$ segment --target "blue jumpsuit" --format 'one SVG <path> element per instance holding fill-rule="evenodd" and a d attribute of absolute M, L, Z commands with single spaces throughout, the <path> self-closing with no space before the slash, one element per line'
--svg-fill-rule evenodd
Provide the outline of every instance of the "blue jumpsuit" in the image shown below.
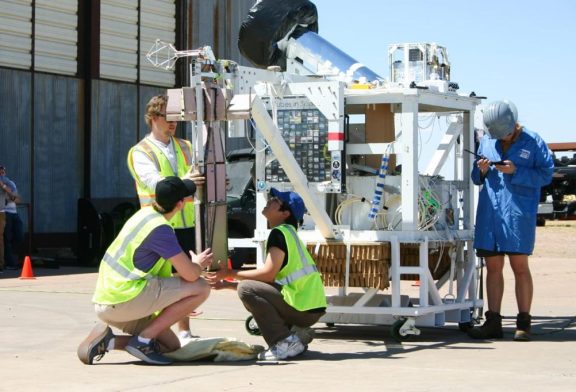
<path fill-rule="evenodd" d="M 487 158 L 491 161 L 510 160 L 516 165 L 516 172 L 512 174 L 505 174 L 498 171 L 494 166 L 490 166 L 486 176 L 482 180 L 479 168 L 475 164 L 471 176 L 474 184 L 483 186 L 480 192 L 476 216 L 474 248 L 500 252 L 512 252 L 531 255 L 534 249 L 537 212 L 541 187 L 551 183 L 554 165 L 551 152 L 539 135 L 523 127 L 517 140 L 503 153 L 500 141 L 485 136 L 481 139 L 478 154 Z"/>

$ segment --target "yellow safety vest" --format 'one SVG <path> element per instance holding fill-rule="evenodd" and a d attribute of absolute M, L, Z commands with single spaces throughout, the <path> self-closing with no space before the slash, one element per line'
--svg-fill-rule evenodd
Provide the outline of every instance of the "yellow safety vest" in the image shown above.
<path fill-rule="evenodd" d="M 134 265 L 134 254 L 136 250 L 152 231 L 162 225 L 170 226 L 165 218 L 151 207 L 144 207 L 132 216 L 126 223 L 117 237 L 108 248 L 100 265 L 96 288 L 93 298 L 93 303 L 104 304 L 116 304 L 126 302 L 136 297 L 145 288 L 148 279 L 155 277 L 171 277 L 171 264 L 162 258 L 158 260 L 151 270 L 147 272 L 137 269 Z"/>
<path fill-rule="evenodd" d="M 300 311 L 304 311 L 312 309 L 323 308 L 327 306 L 323 283 L 314 261 L 299 238 L 293 226 L 287 224 L 283 224 L 276 227 L 283 233 L 287 245 L 288 257 L 288 262 L 278 273 L 275 278 L 275 282 L 282 286 L 282 294 L 285 301 L 294 308 Z"/>
<path fill-rule="evenodd" d="M 173 169 L 168 159 L 154 143 L 145 138 L 136 145 L 130 149 L 128 156 L 128 167 L 135 181 L 138 195 L 141 207 L 150 206 L 155 199 L 155 190 L 148 188 L 140 179 L 134 169 L 133 158 L 133 152 L 137 150 L 144 153 L 150 157 L 159 172 L 163 177 L 172 176 L 177 176 L 181 178 L 187 173 L 191 165 L 192 159 L 192 147 L 189 141 L 173 137 L 171 138 L 174 148 L 176 157 L 177 169 L 177 173 L 174 173 Z M 169 221 L 174 229 L 186 228 L 191 228 L 195 226 L 195 221 L 194 204 L 191 198 L 185 199 L 185 207 Z"/>

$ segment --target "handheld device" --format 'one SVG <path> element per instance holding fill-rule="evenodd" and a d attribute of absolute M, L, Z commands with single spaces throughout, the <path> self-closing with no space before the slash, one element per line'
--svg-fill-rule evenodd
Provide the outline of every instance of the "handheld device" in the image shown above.
<path fill-rule="evenodd" d="M 487 158 L 474 152 L 467 149 L 464 149 L 464 152 L 465 151 L 472 154 L 473 155 L 477 158 L 480 159 L 487 159 Z M 505 165 L 505 162 L 503 161 L 496 161 L 492 162 L 491 160 L 490 165 Z"/>

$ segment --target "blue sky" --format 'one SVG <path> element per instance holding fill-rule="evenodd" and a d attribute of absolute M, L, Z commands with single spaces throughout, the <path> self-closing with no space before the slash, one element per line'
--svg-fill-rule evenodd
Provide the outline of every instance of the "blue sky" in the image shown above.
<path fill-rule="evenodd" d="M 317 6 L 319 17 L 319 35 L 382 76 L 389 78 L 388 57 L 388 45 L 393 43 L 434 42 L 446 48 L 451 66 L 451 80 L 459 84 L 461 94 L 473 91 L 478 95 L 487 97 L 487 101 L 509 99 L 515 103 L 519 112 L 519 122 L 542 136 L 546 142 L 576 142 L 576 125 L 573 116 L 576 112 L 576 0 L 525 1 L 507 0 L 485 0 L 479 1 L 457 0 L 432 1 L 426 0 L 311 0 Z"/>

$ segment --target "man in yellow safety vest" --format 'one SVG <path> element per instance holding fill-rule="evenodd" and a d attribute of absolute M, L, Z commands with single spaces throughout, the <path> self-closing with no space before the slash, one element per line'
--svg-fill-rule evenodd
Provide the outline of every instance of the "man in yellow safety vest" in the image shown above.
<path fill-rule="evenodd" d="M 151 132 L 138 143 L 130 149 L 127 160 L 129 169 L 134 179 L 141 207 L 149 206 L 155 200 L 154 190 L 158 181 L 168 176 L 175 176 L 185 179 L 189 179 L 199 186 L 203 184 L 205 179 L 197 172 L 192 169 L 192 147 L 189 141 L 175 137 L 177 122 L 166 120 L 166 114 L 167 96 L 159 95 L 151 98 L 146 107 L 145 114 L 145 120 Z M 188 201 L 180 212 L 171 218 L 170 223 L 174 229 L 180 245 L 186 254 L 195 250 L 195 214 L 193 202 Z M 184 339 L 192 337 L 187 316 L 178 322 L 179 336 Z"/>
<path fill-rule="evenodd" d="M 122 349 L 150 364 L 164 365 L 173 362 L 161 353 L 180 349 L 180 343 L 170 326 L 194 310 L 208 298 L 211 288 L 201 276 L 202 271 L 213 262 L 210 248 L 197 255 L 190 251 L 191 258 L 181 249 L 173 229 L 169 223 L 174 216 L 180 213 L 186 204 L 191 200 L 196 188 L 192 180 L 182 180 L 178 177 L 172 176 L 159 181 L 155 189 L 155 200 L 151 206 L 144 207 L 130 218 L 107 250 L 101 263 L 95 292 L 93 298 L 97 315 L 105 324 L 98 324 L 80 345 L 77 352 L 79 359 L 86 364 L 91 364 L 112 349 Z M 109 326 L 113 326 L 128 334 L 115 336 Z M 177 277 L 172 277 L 172 266 L 178 273 Z"/>

